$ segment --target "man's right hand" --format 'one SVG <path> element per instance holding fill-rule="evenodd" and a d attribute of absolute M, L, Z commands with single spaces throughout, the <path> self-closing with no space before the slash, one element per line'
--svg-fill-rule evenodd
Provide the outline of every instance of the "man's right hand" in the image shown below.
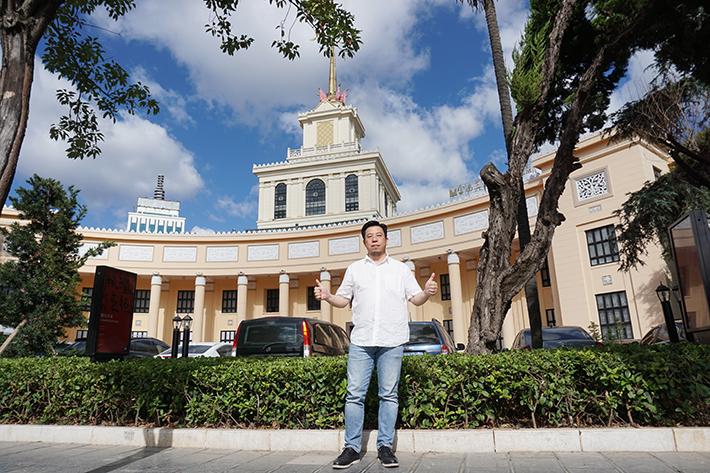
<path fill-rule="evenodd" d="M 321 285 L 321 283 L 317 278 L 316 281 L 316 285 L 314 288 L 314 294 L 316 298 L 316 299 L 327 302 L 331 295 L 331 294 L 328 289 Z"/>

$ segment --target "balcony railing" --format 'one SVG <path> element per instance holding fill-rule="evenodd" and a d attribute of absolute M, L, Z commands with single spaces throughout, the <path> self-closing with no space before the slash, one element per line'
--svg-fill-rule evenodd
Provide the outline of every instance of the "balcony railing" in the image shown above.
<path fill-rule="evenodd" d="M 290 161 L 317 156 L 324 156 L 333 154 L 337 154 L 349 152 L 360 152 L 361 148 L 358 140 L 353 142 L 348 142 L 322 146 L 310 147 L 303 147 L 295 149 L 288 148 L 287 155 L 287 159 Z"/>

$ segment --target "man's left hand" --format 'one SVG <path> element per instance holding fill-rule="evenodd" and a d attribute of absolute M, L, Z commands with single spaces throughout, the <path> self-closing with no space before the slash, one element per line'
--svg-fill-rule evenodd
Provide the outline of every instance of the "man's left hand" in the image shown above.
<path fill-rule="evenodd" d="M 424 292 L 429 296 L 435 295 L 437 293 L 438 289 L 438 285 L 436 281 L 435 280 L 435 273 L 432 273 L 430 277 L 426 282 L 424 286 Z"/>

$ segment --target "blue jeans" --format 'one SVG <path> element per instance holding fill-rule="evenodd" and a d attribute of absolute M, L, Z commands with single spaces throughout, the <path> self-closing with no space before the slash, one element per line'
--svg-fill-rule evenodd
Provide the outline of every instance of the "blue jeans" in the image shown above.
<path fill-rule="evenodd" d="M 393 445 L 395 425 L 398 413 L 398 385 L 400 376 L 403 353 L 403 346 L 391 347 L 367 347 L 350 344 L 347 372 L 348 378 L 348 386 L 344 413 L 345 427 L 345 447 L 353 448 L 357 453 L 361 450 L 365 400 L 373 368 L 376 364 L 378 384 L 378 392 L 379 402 L 377 447 Z"/>

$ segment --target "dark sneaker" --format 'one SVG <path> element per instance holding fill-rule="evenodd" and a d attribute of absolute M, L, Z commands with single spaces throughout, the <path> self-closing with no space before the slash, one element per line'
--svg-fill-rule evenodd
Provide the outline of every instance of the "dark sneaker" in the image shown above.
<path fill-rule="evenodd" d="M 333 469 L 345 469 L 356 463 L 360 462 L 360 454 L 350 447 L 346 447 L 338 457 L 334 461 L 332 465 Z"/>
<path fill-rule="evenodd" d="M 399 466 L 398 460 L 389 446 L 382 446 L 378 448 L 378 458 L 383 466 L 386 468 L 391 468 Z"/>

